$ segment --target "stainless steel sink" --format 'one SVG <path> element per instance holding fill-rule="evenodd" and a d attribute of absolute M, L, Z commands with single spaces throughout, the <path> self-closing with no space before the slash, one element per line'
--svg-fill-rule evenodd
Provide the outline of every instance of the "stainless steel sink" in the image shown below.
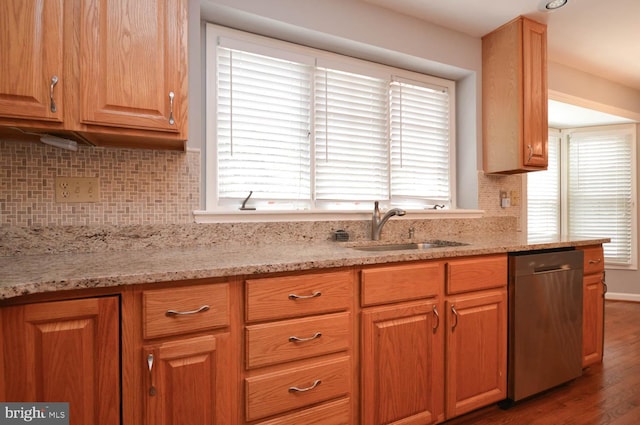
<path fill-rule="evenodd" d="M 469 244 L 454 241 L 434 240 L 434 241 L 411 243 L 387 244 L 364 245 L 351 247 L 353 249 L 363 251 L 387 251 L 410 250 L 424 250 L 438 248 L 462 246 L 468 245 Z"/>

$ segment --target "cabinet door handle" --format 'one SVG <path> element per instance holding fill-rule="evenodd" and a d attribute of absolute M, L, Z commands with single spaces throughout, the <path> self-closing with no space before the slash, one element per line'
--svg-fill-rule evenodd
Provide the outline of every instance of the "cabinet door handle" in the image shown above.
<path fill-rule="evenodd" d="M 175 95 L 173 91 L 170 91 L 169 94 L 170 105 L 169 120 L 169 124 L 174 126 L 175 122 L 173 114 L 174 99 Z"/>
<path fill-rule="evenodd" d="M 603 260 L 599 258 L 600 259 L 590 260 L 589 259 L 589 264 L 598 264 Z"/>
<path fill-rule="evenodd" d="M 433 312 L 435 319 L 435 325 L 433 326 L 433 330 L 437 330 L 438 326 L 439 328 L 440 318 L 439 313 L 438 313 L 436 304 L 433 307 Z"/>
<path fill-rule="evenodd" d="M 533 149 L 532 145 L 529 144 L 528 147 L 529 153 L 528 158 L 528 162 L 530 162 L 532 158 L 533 154 Z"/>
<path fill-rule="evenodd" d="M 453 304 L 451 307 L 451 310 L 454 316 L 454 322 L 452 325 L 452 331 L 457 327 L 458 323 L 458 313 Z"/>
<path fill-rule="evenodd" d="M 322 336 L 322 333 L 318 332 L 316 332 L 313 336 L 304 338 L 297 337 L 295 336 L 291 336 L 288 338 L 289 342 L 305 342 L 313 340 L 318 338 Z"/>
<path fill-rule="evenodd" d="M 311 386 L 303 388 L 295 387 L 291 387 L 287 390 L 290 392 L 304 392 L 309 391 L 315 388 L 319 385 L 321 384 L 321 380 L 315 380 L 313 384 Z"/>
<path fill-rule="evenodd" d="M 150 383 L 149 394 L 151 396 L 155 396 L 156 394 L 156 389 L 153 383 L 153 375 L 152 370 L 153 368 L 154 358 L 153 354 L 149 354 L 147 357 L 147 362 L 149 374 L 149 379 Z"/>
<path fill-rule="evenodd" d="M 173 317 L 181 315 L 190 315 L 199 313 L 207 311 L 210 309 L 210 305 L 203 305 L 197 309 L 188 311 L 167 310 L 165 314 L 168 317 Z"/>
<path fill-rule="evenodd" d="M 320 296 L 323 294 L 322 293 L 318 291 L 314 291 L 311 295 L 303 295 L 289 294 L 288 297 L 290 300 L 305 299 L 315 298 Z"/>
<path fill-rule="evenodd" d="M 58 82 L 59 81 L 58 77 L 55 75 L 51 77 L 50 88 L 50 111 L 54 113 L 58 111 L 57 110 L 56 104 L 54 98 L 54 88 Z"/>

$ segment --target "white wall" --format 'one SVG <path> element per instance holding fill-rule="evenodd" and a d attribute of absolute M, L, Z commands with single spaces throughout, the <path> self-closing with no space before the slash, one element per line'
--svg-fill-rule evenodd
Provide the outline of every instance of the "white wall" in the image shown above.
<path fill-rule="evenodd" d="M 548 78 L 550 97 L 558 100 L 640 121 L 640 91 L 610 81 L 603 77 L 588 74 L 576 69 L 553 63 L 549 63 L 549 78 Z M 606 269 L 606 279 L 608 287 L 608 298 L 640 301 L 640 271 Z M 636 135 L 640 135 L 640 126 L 638 126 Z M 640 152 L 636 162 L 640 165 Z M 640 182 L 638 182 L 638 191 L 640 192 Z M 640 217 L 637 228 L 640 229 Z M 640 200 L 640 193 L 636 196 Z"/>

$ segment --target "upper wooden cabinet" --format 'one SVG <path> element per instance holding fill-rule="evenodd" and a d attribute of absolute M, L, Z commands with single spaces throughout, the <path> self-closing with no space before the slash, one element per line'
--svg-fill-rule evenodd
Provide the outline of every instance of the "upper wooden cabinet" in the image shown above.
<path fill-rule="evenodd" d="M 83 4 L 80 26 L 80 76 L 81 120 L 83 124 L 143 129 L 179 133 L 186 115 L 186 102 L 187 78 L 185 65 L 187 61 L 186 14 L 185 2 L 181 0 L 139 0 L 111 2 L 103 0 L 86 0 Z"/>
<path fill-rule="evenodd" d="M 187 135 L 187 0 L 126 0 L 115 2 L 104 0 L 84 0 L 79 2 L 6 0 L 0 6 L 3 24 L 0 33 L 0 70 L 6 77 L 0 81 L 0 126 L 20 128 L 28 132 L 59 134 L 99 145 L 183 150 Z"/>
<path fill-rule="evenodd" d="M 41 1 L 33 0 L 0 1 L 0 68 L 0 117 L 19 119 L 41 120 L 47 122 L 62 123 L 63 117 L 62 88 L 66 82 L 64 76 L 63 4 L 62 0 Z"/>
<path fill-rule="evenodd" d="M 548 133 L 547 84 L 546 26 L 524 17 L 519 17 L 483 37 L 482 41 L 483 143 L 484 172 L 490 174 L 510 174 L 547 169 L 547 137 Z"/>

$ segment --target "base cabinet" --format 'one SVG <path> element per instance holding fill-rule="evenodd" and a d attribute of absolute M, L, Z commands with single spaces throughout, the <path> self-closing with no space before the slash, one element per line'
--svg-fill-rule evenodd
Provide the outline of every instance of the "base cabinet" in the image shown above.
<path fill-rule="evenodd" d="M 583 359 L 582 364 L 583 368 L 595 364 L 601 363 L 603 358 L 604 346 L 604 297 L 606 292 L 606 288 L 604 266 L 604 254 L 602 245 L 582 248 L 584 255 L 583 299 Z"/>
<path fill-rule="evenodd" d="M 391 424 L 423 424 L 436 423 L 441 416 L 442 396 L 442 334 L 436 301 L 423 301 L 368 309 L 362 313 L 362 399 L 363 405 L 361 423 L 374 425 Z"/>
<path fill-rule="evenodd" d="M 446 305 L 447 318 L 446 327 L 447 364 L 446 371 L 447 392 L 446 413 L 447 418 L 455 417 L 506 398 L 507 308 L 507 293 L 505 288 L 452 297 L 447 300 Z"/>
<path fill-rule="evenodd" d="M 1 336 L 0 347 L 0 402 L 69 402 L 70 425 L 111 425 L 120 423 L 120 370 L 119 297 L 114 296 L 13 306 L 0 309 Z"/>
<path fill-rule="evenodd" d="M 149 371 L 147 385 L 148 389 L 145 419 L 145 424 L 150 425 L 209 424 L 229 424 L 232 412 L 219 412 L 226 416 L 222 419 L 216 411 L 216 402 L 220 402 L 218 394 L 221 390 L 218 375 L 227 366 L 223 362 L 224 358 L 220 353 L 228 349 L 228 334 L 219 334 L 215 336 L 208 335 L 163 343 L 155 346 L 146 346 L 144 350 Z"/>

